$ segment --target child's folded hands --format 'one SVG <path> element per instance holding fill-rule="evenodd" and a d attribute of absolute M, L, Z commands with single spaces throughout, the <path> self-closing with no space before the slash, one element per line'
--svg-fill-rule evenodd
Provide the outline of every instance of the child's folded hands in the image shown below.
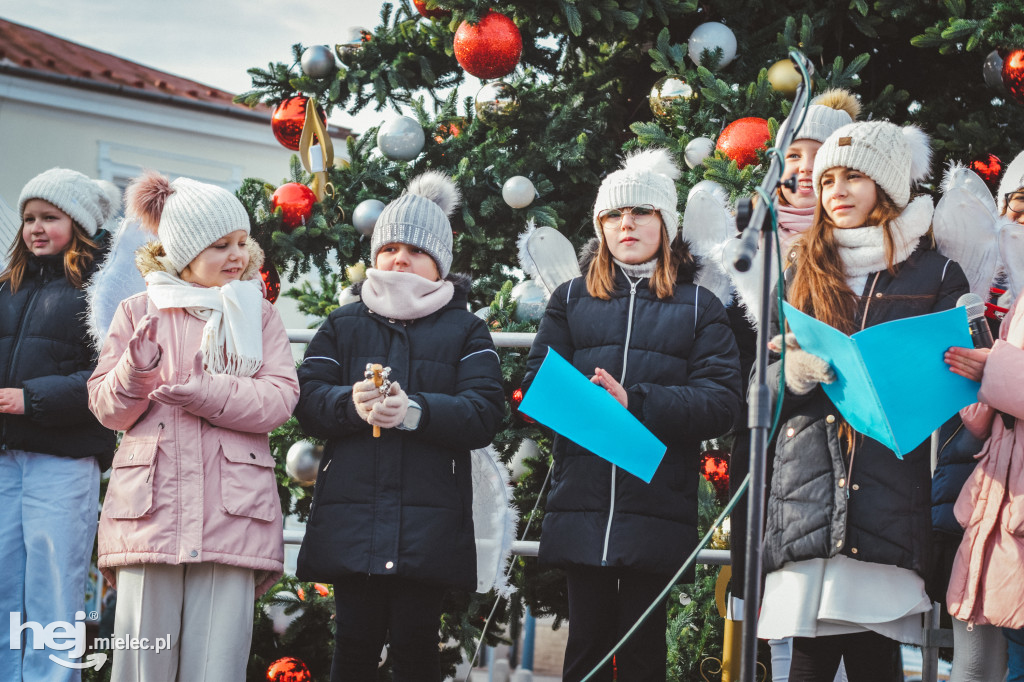
<path fill-rule="evenodd" d="M 368 420 L 369 424 L 385 428 L 393 428 L 402 424 L 409 406 L 409 398 L 397 382 L 392 382 L 388 395 L 381 401 L 373 405 Z"/>
<path fill-rule="evenodd" d="M 204 370 L 204 357 L 201 350 L 195 354 L 192 372 L 185 383 L 173 385 L 162 385 L 150 393 L 150 399 L 161 404 L 189 409 L 195 401 L 205 399 L 207 384 L 210 380 L 210 375 Z"/>

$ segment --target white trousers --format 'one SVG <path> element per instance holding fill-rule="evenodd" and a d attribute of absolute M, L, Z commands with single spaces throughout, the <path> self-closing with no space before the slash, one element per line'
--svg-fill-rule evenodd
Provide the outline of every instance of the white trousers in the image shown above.
<path fill-rule="evenodd" d="M 254 594 L 254 570 L 214 563 L 182 565 L 147 564 L 117 568 L 117 600 L 113 635 L 117 647 L 114 651 L 111 682 L 205 682 L 244 682 L 251 642 Z M 161 643 L 163 651 L 156 650 Z"/>

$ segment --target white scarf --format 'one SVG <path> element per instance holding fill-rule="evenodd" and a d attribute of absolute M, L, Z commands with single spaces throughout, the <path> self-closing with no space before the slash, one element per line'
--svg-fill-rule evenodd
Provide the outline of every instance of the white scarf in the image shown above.
<path fill-rule="evenodd" d="M 213 374 L 226 374 L 243 377 L 253 376 L 263 364 L 262 333 L 262 295 L 259 285 L 255 280 L 231 282 L 221 287 L 209 287 L 195 286 L 166 272 L 156 271 L 146 275 L 147 295 L 158 309 L 181 308 L 193 316 L 206 321 L 200 346 L 203 354 L 207 371 Z"/>
<path fill-rule="evenodd" d="M 433 281 L 411 272 L 385 271 L 374 268 L 366 271 L 366 280 L 363 284 L 360 294 L 363 302 L 371 311 L 389 319 L 408 321 L 422 318 L 442 308 L 450 302 L 454 294 L 454 284 L 446 280 Z"/>
<path fill-rule="evenodd" d="M 866 226 L 858 228 L 835 229 L 833 233 L 838 245 L 848 284 L 855 294 L 862 295 L 868 275 L 888 268 L 885 252 L 884 229 L 880 226 Z M 920 196 L 913 200 L 891 224 L 894 241 L 894 265 L 905 261 L 917 247 L 919 240 L 929 231 L 934 207 L 930 197 Z"/>

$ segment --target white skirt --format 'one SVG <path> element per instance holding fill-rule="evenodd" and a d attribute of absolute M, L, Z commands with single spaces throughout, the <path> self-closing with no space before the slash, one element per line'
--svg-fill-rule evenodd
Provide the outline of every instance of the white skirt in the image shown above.
<path fill-rule="evenodd" d="M 920 645 L 922 641 L 923 613 L 931 611 L 931 602 L 926 593 L 923 579 L 911 570 L 889 565 L 858 561 L 840 554 L 830 559 L 815 559 L 785 564 L 782 568 L 767 575 L 764 598 L 758 624 L 758 638 L 779 639 L 786 637 L 816 637 L 872 631 L 902 643 Z"/>

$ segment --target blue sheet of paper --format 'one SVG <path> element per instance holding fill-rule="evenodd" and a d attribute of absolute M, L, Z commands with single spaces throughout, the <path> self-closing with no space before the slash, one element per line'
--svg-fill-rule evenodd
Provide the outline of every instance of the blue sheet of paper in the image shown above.
<path fill-rule="evenodd" d="M 603 388 L 593 383 L 556 352 L 550 349 L 519 407 L 520 412 L 524 413 L 575 443 L 649 483 L 666 451 L 666 447 L 637 419 Z"/>
<path fill-rule="evenodd" d="M 855 430 L 884 444 L 901 457 L 915 448 L 959 409 L 976 401 L 979 384 L 951 372 L 943 359 L 944 352 L 951 346 L 973 347 L 965 308 L 958 307 L 942 312 L 897 320 L 873 326 L 848 336 L 784 303 L 787 323 L 803 349 L 826 360 L 837 374 L 836 382 L 822 385 L 828 397 Z"/>

